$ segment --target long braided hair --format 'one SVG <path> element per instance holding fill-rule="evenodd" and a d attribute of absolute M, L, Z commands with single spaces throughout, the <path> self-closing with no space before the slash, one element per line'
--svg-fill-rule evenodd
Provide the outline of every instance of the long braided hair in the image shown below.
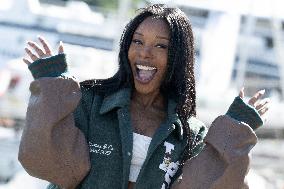
<path fill-rule="evenodd" d="M 182 157 L 181 164 L 191 157 L 193 146 L 193 141 L 188 121 L 191 116 L 196 116 L 196 92 L 195 87 L 194 64 L 195 59 L 194 54 L 194 40 L 191 25 L 186 15 L 179 8 L 170 8 L 162 4 L 155 4 L 142 9 L 141 8 L 139 14 L 130 21 L 125 28 L 120 41 L 119 62 L 119 71 L 111 78 L 104 80 L 92 80 L 92 86 L 98 91 L 104 93 L 111 93 L 121 88 L 128 87 L 133 87 L 134 85 L 133 77 L 128 58 L 128 52 L 132 39 L 134 33 L 137 27 L 148 17 L 152 17 L 165 20 L 169 27 L 170 33 L 170 38 L 168 52 L 168 64 L 166 76 L 161 86 L 161 90 L 162 94 L 170 98 L 173 98 L 177 103 L 176 112 L 180 119 L 187 138 L 187 145 Z M 85 84 L 91 84 L 88 80 Z"/>

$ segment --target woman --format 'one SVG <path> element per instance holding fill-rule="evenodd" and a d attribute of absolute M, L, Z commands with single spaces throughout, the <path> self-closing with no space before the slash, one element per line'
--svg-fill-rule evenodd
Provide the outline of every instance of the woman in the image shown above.
<path fill-rule="evenodd" d="M 30 85 L 31 95 L 27 112 L 27 124 L 23 133 L 19 154 L 19 159 L 29 174 L 47 180 L 51 182 L 50 188 L 129 188 L 240 188 L 245 187 L 244 179 L 248 168 L 248 154 L 250 150 L 256 143 L 256 137 L 253 130 L 263 124 L 260 116 L 267 111 L 268 100 L 259 101 L 264 91 L 257 92 L 255 96 L 251 98 L 248 106 L 242 99 L 244 95 L 243 89 L 230 107 L 226 115 L 218 117 L 213 123 L 207 135 L 207 129 L 204 124 L 196 119 L 196 105 L 194 71 L 194 47 L 192 30 L 188 20 L 184 13 L 176 8 L 168 8 L 164 5 L 153 5 L 142 10 L 126 27 L 121 39 L 119 58 L 119 70 L 112 78 L 105 80 L 90 80 L 78 84 L 74 78 L 68 76 L 68 67 L 66 62 L 62 42 L 59 47 L 59 55 L 53 55 L 47 43 L 43 38 L 39 38 L 42 47 L 31 40 L 28 44 L 35 53 L 26 47 L 26 51 L 32 61 L 24 59 L 35 79 Z"/>

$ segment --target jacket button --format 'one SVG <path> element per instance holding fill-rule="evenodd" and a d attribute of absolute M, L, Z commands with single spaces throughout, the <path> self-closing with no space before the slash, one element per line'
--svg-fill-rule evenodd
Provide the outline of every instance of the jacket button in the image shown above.
<path fill-rule="evenodd" d="M 130 152 L 126 153 L 129 155 L 127 156 L 131 156 L 131 153 Z"/>

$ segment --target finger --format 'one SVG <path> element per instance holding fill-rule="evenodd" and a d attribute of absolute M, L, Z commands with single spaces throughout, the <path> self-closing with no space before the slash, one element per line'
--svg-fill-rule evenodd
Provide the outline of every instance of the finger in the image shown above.
<path fill-rule="evenodd" d="M 39 59 L 29 48 L 25 47 L 25 50 L 26 52 L 33 61 L 35 61 Z"/>
<path fill-rule="evenodd" d="M 60 54 L 64 53 L 64 51 L 63 42 L 61 40 L 59 43 L 58 53 Z"/>
<path fill-rule="evenodd" d="M 22 59 L 24 62 L 25 63 L 29 66 L 31 63 L 28 59 L 24 58 Z"/>
<path fill-rule="evenodd" d="M 268 98 L 266 98 L 262 100 L 258 103 L 257 102 L 255 109 L 256 107 L 256 111 L 257 110 L 263 109 L 261 108 L 266 105 L 270 102 L 270 99 Z"/>
<path fill-rule="evenodd" d="M 48 56 L 52 56 L 52 51 L 49 49 L 51 49 L 48 43 L 43 37 L 39 36 L 38 38 L 39 40 L 42 44 L 45 51 L 45 54 Z"/>
<path fill-rule="evenodd" d="M 258 100 L 262 97 L 260 96 L 263 96 L 265 92 L 265 90 L 264 89 L 259 91 L 251 98 L 250 99 L 248 102 L 248 104 L 252 105 L 250 106 L 255 106 L 255 104 L 257 101 Z"/>
<path fill-rule="evenodd" d="M 37 53 L 40 58 L 43 58 L 45 55 L 43 51 L 37 43 L 30 41 L 28 41 L 27 44 L 33 48 Z"/>
<path fill-rule="evenodd" d="M 243 99 L 244 97 L 244 87 L 242 87 L 239 93 L 239 97 Z"/>
<path fill-rule="evenodd" d="M 257 112 L 261 115 L 259 116 L 263 116 L 269 109 L 269 106 L 266 106 L 264 107 Z"/>

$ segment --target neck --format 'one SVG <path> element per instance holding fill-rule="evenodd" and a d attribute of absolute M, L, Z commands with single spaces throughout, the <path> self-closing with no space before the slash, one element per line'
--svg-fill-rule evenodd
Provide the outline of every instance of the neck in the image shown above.
<path fill-rule="evenodd" d="M 146 109 L 149 108 L 153 108 L 164 109 L 165 107 L 164 97 L 163 96 L 160 91 L 156 91 L 152 93 L 148 94 L 142 94 L 134 90 L 134 91 L 132 95 L 132 102 Z"/>

